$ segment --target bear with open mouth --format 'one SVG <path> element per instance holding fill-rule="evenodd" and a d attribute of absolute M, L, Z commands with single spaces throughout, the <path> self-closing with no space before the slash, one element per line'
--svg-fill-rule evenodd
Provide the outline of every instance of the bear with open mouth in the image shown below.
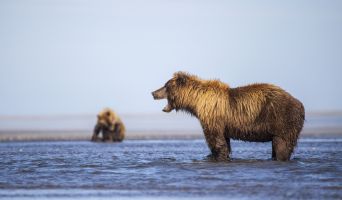
<path fill-rule="evenodd" d="M 303 104 L 284 90 L 277 86 L 270 84 L 253 84 L 241 87 L 231 88 L 226 84 L 218 80 L 204 80 L 184 72 L 177 72 L 164 86 L 152 93 L 154 99 L 167 99 L 167 104 L 163 109 L 164 112 L 168 112 L 181 110 L 189 113 L 198 118 L 203 129 L 206 141 L 211 152 L 209 157 L 218 160 L 227 160 L 231 151 L 230 139 L 254 142 L 272 142 L 272 159 L 282 161 L 288 161 L 297 143 L 298 138 L 303 126 L 305 118 L 305 113 Z"/>

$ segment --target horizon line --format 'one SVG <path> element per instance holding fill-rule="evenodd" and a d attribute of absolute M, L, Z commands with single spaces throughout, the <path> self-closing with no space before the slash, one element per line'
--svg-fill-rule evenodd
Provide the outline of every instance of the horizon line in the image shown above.
<path fill-rule="evenodd" d="M 81 118 L 90 117 L 94 117 L 99 113 L 68 113 L 62 114 L 58 113 L 60 114 L 34 114 L 26 115 L 28 114 L 16 115 L 6 115 L 8 114 L 2 115 L 0 113 L 0 120 L 15 119 L 49 119 L 70 118 Z M 125 113 L 119 113 L 120 117 L 140 117 L 142 116 L 147 117 L 162 116 L 160 115 L 170 116 L 175 115 L 180 112 L 165 113 L 161 112 L 149 112 L 151 113 L 145 112 L 141 112 L 133 113 L 129 112 Z M 342 115 L 342 110 L 314 110 L 312 111 L 308 111 L 307 110 L 306 115 L 315 116 L 338 116 Z"/>

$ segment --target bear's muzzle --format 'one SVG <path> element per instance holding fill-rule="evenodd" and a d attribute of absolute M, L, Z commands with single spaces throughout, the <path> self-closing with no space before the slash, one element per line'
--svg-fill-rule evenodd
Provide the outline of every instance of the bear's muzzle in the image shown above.
<path fill-rule="evenodd" d="M 163 87 L 153 92 L 152 93 L 153 98 L 156 100 L 164 99 L 168 97 L 167 96 L 166 87 Z"/>

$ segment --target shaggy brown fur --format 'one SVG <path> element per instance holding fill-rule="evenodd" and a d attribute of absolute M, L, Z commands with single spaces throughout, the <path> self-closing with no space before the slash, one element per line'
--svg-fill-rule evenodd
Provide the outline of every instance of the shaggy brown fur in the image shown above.
<path fill-rule="evenodd" d="M 125 135 L 125 127 L 120 118 L 116 115 L 114 111 L 108 108 L 106 108 L 97 115 L 97 123 L 94 129 L 94 132 L 91 140 L 94 141 L 109 141 L 120 142 L 124 139 Z M 97 137 L 101 131 L 102 133 L 102 138 Z"/>
<path fill-rule="evenodd" d="M 255 142 L 265 142 L 272 141 L 272 158 L 276 160 L 285 161 L 289 160 L 303 126 L 305 115 L 304 108 L 301 102 L 279 87 L 269 84 L 254 84 L 242 87 L 231 88 L 226 84 L 217 80 L 202 80 L 195 76 L 182 72 L 178 72 L 161 88 L 151 93 L 155 99 L 162 99 L 166 98 L 168 102 L 167 106 L 162 111 L 170 113 L 173 109 L 185 111 L 197 117 L 200 121 L 208 145 L 211 151 L 211 157 L 220 160 L 226 160 L 231 152 L 230 139 L 232 139 Z"/>

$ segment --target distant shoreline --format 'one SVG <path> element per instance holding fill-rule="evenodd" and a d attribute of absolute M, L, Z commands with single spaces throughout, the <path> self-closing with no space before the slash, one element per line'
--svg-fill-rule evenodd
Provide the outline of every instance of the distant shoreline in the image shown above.
<path fill-rule="evenodd" d="M 9 141 L 90 141 L 92 135 L 92 131 L 74 130 L 31 130 L 19 131 L 21 130 L 15 131 L 12 130 L 8 131 L 0 131 L 0 142 Z M 127 132 L 125 140 L 137 140 L 160 139 L 200 139 L 204 137 L 200 131 L 149 131 L 143 130 L 145 131 L 131 131 Z"/>
<path fill-rule="evenodd" d="M 0 131 L 0 142 L 17 141 L 90 141 L 92 133 L 91 131 L 81 130 L 11 130 L 7 131 Z M 176 130 L 174 131 L 169 131 L 144 130 L 140 131 L 131 131 L 127 132 L 125 140 L 145 140 L 156 139 L 160 140 L 181 139 L 205 139 L 201 130 L 185 131 Z M 304 129 L 301 134 L 301 137 L 342 137 L 342 128 L 317 128 L 315 129 Z"/>
<path fill-rule="evenodd" d="M 37 116 L 0 116 L 0 141 L 74 141 L 78 140 L 85 141 L 89 141 L 92 135 L 93 128 L 96 121 L 96 115 L 88 114 L 82 115 L 59 115 Z M 204 139 L 202 130 L 198 120 L 193 117 L 179 113 L 163 114 L 155 114 L 124 114 L 120 115 L 127 128 L 126 139 L 131 140 L 158 139 Z M 300 137 L 342 137 L 342 111 L 327 111 L 325 112 L 307 112 L 306 120 Z"/>

